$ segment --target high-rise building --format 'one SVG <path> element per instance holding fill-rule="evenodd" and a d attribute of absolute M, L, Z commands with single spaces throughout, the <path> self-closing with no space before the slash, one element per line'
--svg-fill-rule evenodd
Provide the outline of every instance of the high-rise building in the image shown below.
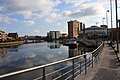
<path fill-rule="evenodd" d="M 85 28 L 85 24 L 81 22 L 80 23 L 80 31 L 81 31 Z"/>
<path fill-rule="evenodd" d="M 71 38 L 77 38 L 80 30 L 80 22 L 76 20 L 72 21 L 69 21 L 68 24 L 68 37 Z"/>
<path fill-rule="evenodd" d="M 59 39 L 60 35 L 60 32 L 58 31 L 51 31 L 47 33 L 47 36 L 52 39 Z"/>

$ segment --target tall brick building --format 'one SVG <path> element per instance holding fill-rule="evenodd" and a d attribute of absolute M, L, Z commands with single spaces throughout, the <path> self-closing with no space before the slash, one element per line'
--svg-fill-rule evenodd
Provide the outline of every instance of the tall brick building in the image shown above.
<path fill-rule="evenodd" d="M 71 38 L 77 38 L 79 34 L 80 28 L 80 22 L 76 20 L 72 21 L 69 21 L 68 24 L 68 37 Z"/>

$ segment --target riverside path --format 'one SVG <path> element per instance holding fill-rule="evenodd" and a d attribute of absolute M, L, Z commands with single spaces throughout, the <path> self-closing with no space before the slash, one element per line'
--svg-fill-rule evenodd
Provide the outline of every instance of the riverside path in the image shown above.
<path fill-rule="evenodd" d="M 83 75 L 79 75 L 75 80 L 120 80 L 120 62 L 118 62 L 116 55 L 114 52 L 114 51 L 110 46 L 109 47 L 105 41 L 105 44 L 103 48 L 103 52 L 102 50 L 100 57 L 98 61 L 94 66 L 94 68 L 90 68 L 85 76 L 84 73 Z"/>

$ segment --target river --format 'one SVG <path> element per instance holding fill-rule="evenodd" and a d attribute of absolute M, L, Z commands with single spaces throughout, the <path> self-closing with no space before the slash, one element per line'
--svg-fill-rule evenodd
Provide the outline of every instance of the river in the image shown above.
<path fill-rule="evenodd" d="M 0 51 L 0 74 L 2 74 L 15 71 L 24 69 L 34 67 L 36 66 L 45 64 L 57 61 L 68 58 L 75 56 L 80 55 L 82 54 L 83 50 L 82 48 L 71 49 L 70 50 L 68 46 L 63 46 L 63 45 L 58 42 L 60 41 L 56 41 L 52 42 L 45 42 L 37 43 L 25 44 L 17 46 L 12 46 L 9 48 L 1 48 Z M 94 49 L 92 48 L 91 50 L 91 48 L 86 51 L 91 51 Z"/>

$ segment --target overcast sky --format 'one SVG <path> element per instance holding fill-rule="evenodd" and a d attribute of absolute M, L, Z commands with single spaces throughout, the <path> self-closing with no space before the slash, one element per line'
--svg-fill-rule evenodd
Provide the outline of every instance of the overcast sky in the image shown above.
<path fill-rule="evenodd" d="M 37 35 L 46 36 L 48 31 L 51 31 L 56 30 L 61 32 L 62 33 L 67 33 L 67 31 L 68 25 L 67 27 L 67 22 L 71 20 L 77 20 L 86 24 L 86 27 L 90 27 L 92 25 L 96 25 L 96 22 L 100 24 L 97 25 L 99 25 L 103 24 L 102 21 L 103 18 L 106 17 L 106 10 L 110 9 L 109 0 L 0 0 L 0 30 L 2 30 L 6 32 L 6 33 L 13 32 L 17 32 L 20 36 L 29 35 Z M 115 28 L 115 14 L 114 1 L 116 0 L 113 0 L 113 24 Z M 110 13 L 111 15 L 110 11 L 108 14 L 109 26 L 110 28 Z M 118 9 L 118 16 L 120 19 L 120 9 L 119 7 Z M 120 3 L 120 0 L 118 0 L 118 8 Z M 104 20 L 104 25 L 105 23 L 106 25 L 106 20 Z"/>

